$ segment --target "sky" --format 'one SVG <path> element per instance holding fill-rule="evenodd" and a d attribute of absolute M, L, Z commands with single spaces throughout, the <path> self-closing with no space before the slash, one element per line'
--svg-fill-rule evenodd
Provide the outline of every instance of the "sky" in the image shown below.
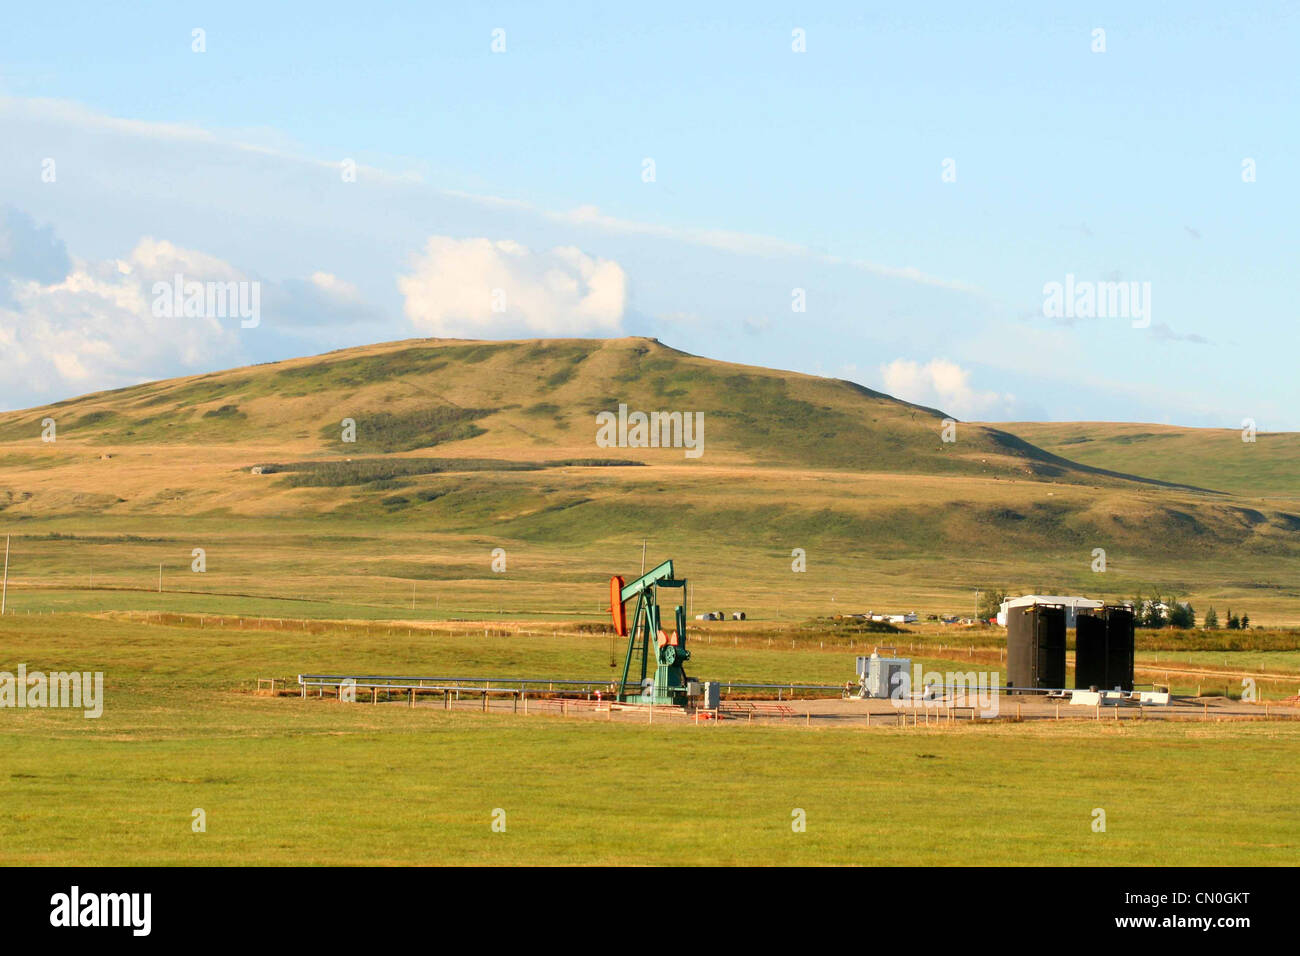
<path fill-rule="evenodd" d="M 1119 420 L 1279 431 L 1300 429 L 1296 277 L 1300 240 L 1300 8 L 1295 4 L 1000 4 L 546 3 L 46 4 L 15 9 L 0 32 L 0 409 L 24 408 L 106 388 L 422 335 L 485 338 L 645 335 L 707 357 L 843 378 L 972 420 Z M 257 321 L 210 307 L 188 315 L 158 290 L 176 280 L 257 288 Z"/>

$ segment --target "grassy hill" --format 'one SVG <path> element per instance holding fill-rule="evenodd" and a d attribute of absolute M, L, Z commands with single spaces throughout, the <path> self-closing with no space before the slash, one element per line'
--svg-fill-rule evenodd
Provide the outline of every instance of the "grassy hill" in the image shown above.
<path fill-rule="evenodd" d="M 845 470 L 1081 478 L 1093 472 L 1040 450 L 999 429 L 974 425 L 962 427 L 956 443 L 941 442 L 943 412 L 906 403 L 845 381 L 711 361 L 673 350 L 649 338 L 610 340 L 553 340 L 479 343 L 427 340 L 397 342 L 262 366 L 130 387 L 0 416 L 0 442 L 19 443 L 39 437 L 44 418 L 55 418 L 60 437 L 98 446 L 276 444 L 303 454 L 397 454 L 456 444 L 456 455 L 532 460 L 542 448 L 563 457 L 594 455 L 595 413 L 627 404 L 630 409 L 703 412 L 710 460 Z M 356 443 L 344 443 L 340 422 L 347 417 L 357 422 Z M 644 451 L 642 460 L 681 458 L 683 453 Z"/>
<path fill-rule="evenodd" d="M 1198 429 L 1149 424 L 1084 422 L 1080 423 L 1012 423 L 998 426 L 1046 450 L 1095 467 L 1140 474 L 1167 481 L 1217 489 L 1237 494 L 1300 500 L 1300 433 L 1257 433 L 1255 442 L 1243 442 L 1241 431 L 1234 429 Z"/>
<path fill-rule="evenodd" d="M 288 599 L 434 614 L 495 612 L 599 614 L 602 578 L 638 567 L 643 539 L 652 557 L 674 556 L 692 579 L 694 599 L 779 618 L 887 605 L 968 614 L 974 589 L 991 586 L 1124 597 L 1152 584 L 1219 605 L 1231 600 L 1260 623 L 1300 621 L 1300 503 L 1268 497 L 1300 459 L 1296 445 L 1260 438 L 1277 463 L 1226 488 L 1213 469 L 1149 469 L 1143 456 L 1067 455 L 1078 446 L 1024 428 L 958 423 L 955 442 L 941 441 L 945 415 L 843 381 L 702 359 L 643 338 L 498 342 L 411 340 L 93 394 L 36 409 L 0 414 L 0 529 L 17 535 L 11 598 L 28 607 L 137 607 L 156 586 L 161 563 L 167 589 L 186 592 L 186 609 L 202 609 L 211 594 L 272 606 Z M 619 407 L 704 413 L 704 454 L 692 460 L 679 448 L 603 448 L 596 445 L 596 413 Z M 509 555 L 508 572 L 492 571 L 491 552 L 499 546 Z M 1107 574 L 1091 572 L 1094 548 L 1107 550 Z M 205 548 L 207 570 L 190 572 L 192 549 Z M 55 419 L 57 441 L 41 441 L 43 420 Z M 806 554 L 807 571 L 791 570 L 796 548 Z M 343 420 L 356 423 L 356 442 L 344 442 Z"/>

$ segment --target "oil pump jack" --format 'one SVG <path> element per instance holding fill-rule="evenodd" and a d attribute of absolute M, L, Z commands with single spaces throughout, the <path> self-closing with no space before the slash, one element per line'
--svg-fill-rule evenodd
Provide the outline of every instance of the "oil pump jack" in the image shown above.
<path fill-rule="evenodd" d="M 683 665 L 691 656 L 686 647 L 686 580 L 674 577 L 672 560 L 668 560 L 628 584 L 621 575 L 610 579 L 610 608 L 616 635 L 628 638 L 627 651 L 617 697 L 619 701 L 652 704 L 686 704 L 688 690 Z M 675 608 L 676 630 L 667 633 L 661 628 L 658 592 L 660 588 L 681 589 L 681 601 Z M 625 605 L 634 598 L 637 602 L 630 629 Z M 638 680 L 632 669 L 638 650 L 640 654 L 640 676 Z M 648 674 L 653 649 L 654 676 Z"/>

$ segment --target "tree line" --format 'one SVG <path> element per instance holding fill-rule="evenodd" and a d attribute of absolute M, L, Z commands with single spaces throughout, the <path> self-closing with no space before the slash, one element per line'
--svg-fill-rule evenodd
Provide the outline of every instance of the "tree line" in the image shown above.
<path fill-rule="evenodd" d="M 1197 614 L 1190 601 L 1179 601 L 1174 594 L 1163 594 L 1157 589 L 1152 589 L 1151 593 L 1145 595 L 1139 591 L 1127 602 L 1134 609 L 1134 622 L 1136 627 L 1153 628 L 1171 627 L 1189 629 L 1197 627 Z M 977 615 L 980 620 L 994 619 L 999 612 L 1001 604 L 1009 598 L 1007 590 L 994 588 L 983 591 L 977 604 Z M 1229 607 L 1225 620 L 1226 629 L 1243 630 L 1249 627 L 1250 620 L 1247 614 L 1236 615 Z M 1201 626 L 1208 629 L 1216 629 L 1221 626 L 1219 615 L 1212 605 L 1205 613 Z"/>

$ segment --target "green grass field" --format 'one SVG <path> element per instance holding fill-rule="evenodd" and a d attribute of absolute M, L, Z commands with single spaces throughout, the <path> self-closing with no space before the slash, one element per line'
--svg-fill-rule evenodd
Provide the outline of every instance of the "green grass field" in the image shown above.
<path fill-rule="evenodd" d="M 1295 864 L 1300 861 L 1300 825 L 1291 811 L 1300 778 L 1300 723 L 1001 723 L 943 729 L 806 729 L 799 726 L 624 724 L 536 715 L 486 714 L 254 695 L 255 678 L 292 675 L 299 670 L 597 676 L 608 672 L 608 638 L 574 633 L 569 626 L 515 624 L 521 633 L 483 636 L 479 625 L 447 623 L 408 637 L 400 624 L 301 621 L 153 624 L 141 615 L 9 615 L 0 624 L 4 658 L 36 668 L 104 670 L 106 703 L 98 721 L 60 710 L 1 711 L 0 862 L 7 864 L 747 864 Z M 719 630 L 693 638 L 696 661 L 711 674 L 739 680 L 839 681 L 853 665 L 848 648 L 822 649 L 814 631 L 798 636 L 793 650 L 754 633 L 748 646 L 736 646 Z M 1092 832 L 1093 809 L 1106 810 L 1107 832 Z M 206 833 L 190 829 L 195 808 L 206 812 Z M 790 827 L 796 808 L 806 812 L 806 833 Z M 505 810 L 505 833 L 490 828 L 497 809 Z"/>

